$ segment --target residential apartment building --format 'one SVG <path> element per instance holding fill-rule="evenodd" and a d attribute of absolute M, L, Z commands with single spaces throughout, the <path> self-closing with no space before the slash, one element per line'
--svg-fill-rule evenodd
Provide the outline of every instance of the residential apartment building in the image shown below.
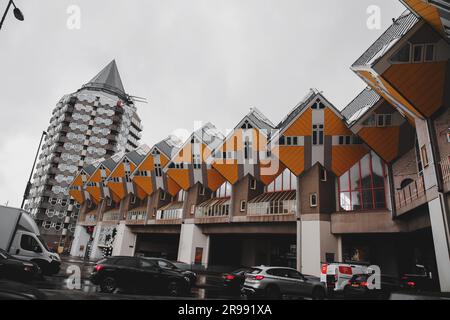
<path fill-rule="evenodd" d="M 210 123 L 194 132 L 183 145 L 168 139 L 152 147 L 122 154 L 84 168 L 73 182 L 71 194 L 82 207 L 77 232 L 78 242 L 72 246 L 72 255 L 96 259 L 108 254 L 157 256 L 205 266 L 279 265 L 295 267 L 307 274 L 320 275 L 322 262 L 341 261 L 365 262 L 379 265 L 384 274 L 399 275 L 411 272 L 417 264 L 424 265 L 438 282 L 441 291 L 450 292 L 449 208 L 450 204 L 450 110 L 450 48 L 445 30 L 445 6 L 437 6 L 441 1 L 404 1 L 411 11 L 405 12 L 391 26 L 350 68 L 369 85 L 340 112 L 319 90 L 313 90 L 276 126 L 255 108 L 244 116 L 228 136 L 224 138 Z"/>
<path fill-rule="evenodd" d="M 108 158 L 119 152 L 128 152 L 138 147 L 138 142 L 141 136 L 142 125 L 132 98 L 126 94 L 115 61 L 112 61 L 97 75 L 80 89 L 74 93 L 66 95 L 59 101 L 52 113 L 45 141 L 42 147 L 26 207 L 37 222 L 43 236 L 49 245 L 55 249 L 62 247 L 70 248 L 70 243 L 75 229 L 79 211 L 79 203 L 69 196 L 68 188 L 79 170 L 90 165 L 100 158 Z"/>

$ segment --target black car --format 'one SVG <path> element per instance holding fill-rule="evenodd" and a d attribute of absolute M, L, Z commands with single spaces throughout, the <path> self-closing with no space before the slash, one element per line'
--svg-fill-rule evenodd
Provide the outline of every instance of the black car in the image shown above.
<path fill-rule="evenodd" d="M 28 285 L 22 283 L 14 282 L 7 280 L 0 280 L 0 300 L 45 300 L 47 299 L 46 295 L 37 289 Z"/>
<path fill-rule="evenodd" d="M 189 270 L 187 269 L 191 266 L 190 265 L 179 262 L 172 262 L 168 260 L 161 258 L 144 258 L 151 261 L 153 261 L 158 264 L 158 266 L 164 269 L 169 270 L 176 271 L 181 273 L 185 276 L 189 278 L 191 286 L 195 286 L 197 279 L 197 275 L 196 273 Z"/>
<path fill-rule="evenodd" d="M 412 273 L 403 275 L 401 278 L 401 287 L 406 290 L 413 291 L 432 291 L 439 290 L 439 286 L 437 282 L 437 279 L 433 279 L 432 273 L 427 270 L 424 266 L 420 265 L 416 265 Z"/>
<path fill-rule="evenodd" d="M 369 289 L 370 274 L 357 274 L 352 277 L 347 284 L 344 289 L 344 297 L 351 299 L 389 299 L 391 293 L 400 289 L 400 284 L 397 278 L 383 275 L 380 276 L 380 289 Z"/>
<path fill-rule="evenodd" d="M 179 271 L 161 268 L 155 260 L 150 258 L 126 257 L 112 257 L 99 261 L 96 265 L 91 275 L 92 284 L 99 285 L 102 292 L 109 293 L 114 293 L 118 289 L 124 291 L 129 291 L 139 293 L 160 293 L 178 296 L 189 293 L 191 287 L 189 278 Z"/>
<path fill-rule="evenodd" d="M 0 278 L 18 281 L 31 281 L 40 274 L 40 269 L 37 264 L 27 261 L 20 260 L 15 258 L 10 255 L 4 250 L 0 248 Z"/>
<path fill-rule="evenodd" d="M 225 289 L 234 292 L 240 293 L 242 287 L 245 281 L 246 272 L 247 273 L 249 272 L 253 269 L 249 268 L 241 268 L 232 272 L 223 274 L 223 284 Z"/>

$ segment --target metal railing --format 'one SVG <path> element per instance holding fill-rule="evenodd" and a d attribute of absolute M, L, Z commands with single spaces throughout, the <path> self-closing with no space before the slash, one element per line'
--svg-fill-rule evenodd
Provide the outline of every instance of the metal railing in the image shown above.
<path fill-rule="evenodd" d="M 85 217 L 84 222 L 87 223 L 96 223 L 97 221 L 97 216 L 93 214 L 87 214 Z"/>
<path fill-rule="evenodd" d="M 147 220 L 147 210 L 132 210 L 128 212 L 127 216 L 127 220 L 130 221 L 143 221 Z"/>
<path fill-rule="evenodd" d="M 117 221 L 121 220 L 121 216 L 119 211 L 108 211 L 110 212 L 106 212 L 103 214 L 103 218 L 102 221 Z"/>
<path fill-rule="evenodd" d="M 416 200 L 425 195 L 425 185 L 423 175 L 420 178 L 411 183 L 403 189 L 399 190 L 395 193 L 396 206 L 397 210 L 406 206 Z"/>
<path fill-rule="evenodd" d="M 444 183 L 445 182 L 450 182 L 450 156 L 449 156 L 445 159 L 441 160 L 440 164 L 442 173 Z"/>
<path fill-rule="evenodd" d="M 225 217 L 229 216 L 230 206 L 229 202 L 225 204 L 217 205 L 202 207 L 197 207 L 195 210 L 195 217 L 198 218 L 206 218 L 221 217 Z"/>
<path fill-rule="evenodd" d="M 275 201 L 250 203 L 248 204 L 247 215 L 252 216 L 277 215 L 295 214 L 297 210 L 297 205 L 296 200 L 273 200 Z"/>
<path fill-rule="evenodd" d="M 159 220 L 171 220 L 182 219 L 183 215 L 183 209 L 170 209 L 168 210 L 158 210 L 157 213 L 156 219 Z"/>

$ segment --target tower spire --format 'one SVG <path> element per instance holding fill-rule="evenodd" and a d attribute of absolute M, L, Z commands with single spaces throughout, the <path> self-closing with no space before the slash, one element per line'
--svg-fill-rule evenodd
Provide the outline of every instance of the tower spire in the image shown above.
<path fill-rule="evenodd" d="M 117 66 L 116 61 L 112 60 L 109 64 L 98 73 L 94 78 L 90 80 L 87 84 L 83 85 L 83 88 L 87 88 L 101 90 L 101 89 L 105 90 L 110 91 L 121 96 L 126 95 L 119 72 Z"/>

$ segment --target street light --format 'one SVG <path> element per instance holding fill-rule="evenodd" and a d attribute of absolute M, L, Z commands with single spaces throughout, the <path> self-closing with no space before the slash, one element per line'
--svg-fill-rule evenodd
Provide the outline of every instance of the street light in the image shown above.
<path fill-rule="evenodd" d="M 41 137 L 40 141 L 39 146 L 36 153 L 33 165 L 26 187 L 23 197 L 22 203 L 21 205 L 21 209 L 23 209 L 25 202 L 29 195 L 30 190 L 32 186 L 31 181 L 34 170 L 42 143 L 45 136 L 47 136 L 47 132 L 43 131 Z"/>
<path fill-rule="evenodd" d="M 1 29 L 8 12 L 12 4 L 14 6 L 13 13 L 16 19 L 20 21 L 24 21 L 24 16 L 20 9 L 16 7 L 15 2 L 14 4 L 13 0 L 10 0 L 6 9 L 0 22 L 0 29 Z"/>

